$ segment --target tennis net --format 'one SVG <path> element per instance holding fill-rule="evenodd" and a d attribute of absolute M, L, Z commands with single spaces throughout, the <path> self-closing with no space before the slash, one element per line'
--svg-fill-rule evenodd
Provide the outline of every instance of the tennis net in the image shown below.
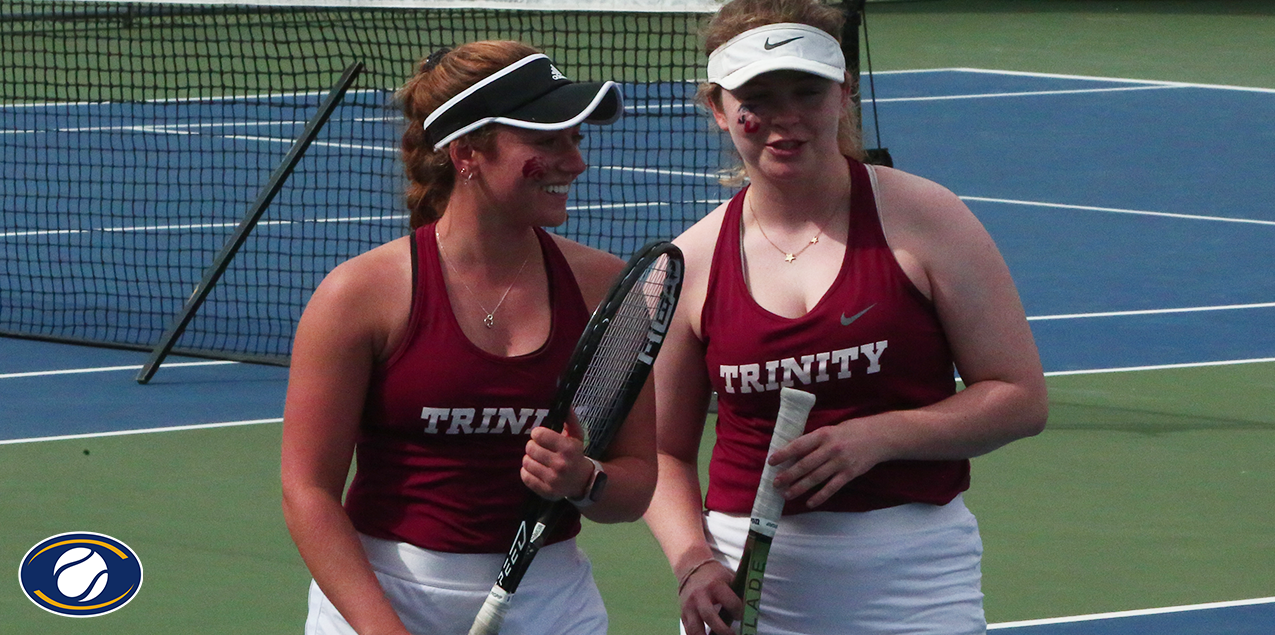
<path fill-rule="evenodd" d="M 703 65 L 696 32 L 712 0 L 628 0 L 550 3 L 543 0 L 426 1 L 312 0 L 321 6 L 2 0 L 0 9 L 0 334 L 141 349 L 153 348 L 344 67 L 359 61 L 366 67 L 180 338 L 174 353 L 286 364 L 296 322 L 313 288 L 335 264 L 406 233 L 399 158 L 400 116 L 389 104 L 393 91 L 434 48 L 487 38 L 519 39 L 545 50 L 568 76 L 581 81 L 620 80 L 628 115 L 614 126 L 586 130 L 586 155 L 591 165 L 572 192 L 571 218 L 559 233 L 623 256 L 653 237 L 673 237 L 725 196 L 715 178 L 721 140 L 690 102 Z"/>

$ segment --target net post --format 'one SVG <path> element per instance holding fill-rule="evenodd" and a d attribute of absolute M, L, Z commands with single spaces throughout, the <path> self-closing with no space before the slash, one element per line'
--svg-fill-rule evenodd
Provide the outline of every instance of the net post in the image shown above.
<path fill-rule="evenodd" d="M 857 124 L 862 135 L 862 119 L 860 85 L 860 42 L 859 33 L 862 23 L 862 14 L 866 0 L 845 0 L 840 7 L 845 16 L 841 36 L 841 45 L 851 83 L 851 95 Z"/>
<path fill-rule="evenodd" d="M 842 48 L 851 82 L 853 106 L 860 138 L 863 139 L 863 118 L 860 85 L 861 73 L 860 50 L 860 29 L 866 29 L 864 15 L 866 0 L 845 0 L 840 6 L 846 17 L 842 32 Z M 888 148 L 879 147 L 877 148 L 865 148 L 865 162 L 873 165 L 894 166 Z"/>
<path fill-rule="evenodd" d="M 298 138 L 262 188 L 257 198 L 211 264 L 206 268 L 202 279 L 157 344 L 136 379 L 139 384 L 148 383 L 172 349 L 181 335 L 248 237 L 270 204 L 342 99 L 346 92 L 365 67 L 361 62 L 348 66 L 336 84 L 324 98 Z"/>

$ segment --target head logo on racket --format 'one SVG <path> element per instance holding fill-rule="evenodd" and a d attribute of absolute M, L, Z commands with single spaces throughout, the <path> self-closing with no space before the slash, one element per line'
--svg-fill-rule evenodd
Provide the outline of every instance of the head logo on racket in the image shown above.
<path fill-rule="evenodd" d="M 648 330 L 646 346 L 638 355 L 638 360 L 648 365 L 653 364 L 655 356 L 667 332 L 677 303 L 684 266 L 684 262 L 679 258 L 668 258 L 663 270 L 653 271 L 646 284 L 651 285 L 658 284 L 662 289 L 659 295 L 657 304 L 654 308 L 654 317 Z M 663 280 L 654 280 L 655 274 L 662 274 Z M 673 284 L 666 284 L 665 280 L 677 282 Z"/>

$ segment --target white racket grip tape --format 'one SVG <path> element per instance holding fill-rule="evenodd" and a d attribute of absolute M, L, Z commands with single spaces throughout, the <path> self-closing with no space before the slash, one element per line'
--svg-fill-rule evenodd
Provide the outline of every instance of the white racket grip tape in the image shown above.
<path fill-rule="evenodd" d="M 512 595 L 498 586 L 494 585 L 479 611 L 468 635 L 497 635 L 501 628 L 504 618 L 508 611 L 511 604 Z"/>
<path fill-rule="evenodd" d="M 751 515 L 751 529 L 770 537 L 774 537 L 782 511 L 784 500 L 779 492 L 772 486 L 775 476 L 781 471 L 791 465 L 791 461 L 778 465 L 772 465 L 768 462 L 771 455 L 804 433 L 808 415 L 815 402 L 815 396 L 807 392 L 783 386 L 780 393 L 780 405 L 774 430 Z"/>

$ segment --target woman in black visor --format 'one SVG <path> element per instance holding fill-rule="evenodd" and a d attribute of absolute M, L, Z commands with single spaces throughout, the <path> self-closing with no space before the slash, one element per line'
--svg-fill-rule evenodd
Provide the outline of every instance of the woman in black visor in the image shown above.
<path fill-rule="evenodd" d="M 623 114 L 619 88 L 613 83 L 574 83 L 537 50 L 515 42 L 483 41 L 433 53 L 396 95 L 408 122 L 402 141 L 412 233 L 345 262 L 332 271 L 316 290 L 300 322 L 294 347 L 285 414 L 282 462 L 284 509 L 288 527 L 313 576 L 306 634 L 466 634 L 512 543 L 529 491 L 548 498 L 568 498 L 582 514 L 597 522 L 635 521 L 647 506 L 655 484 L 653 399 L 645 392 L 602 463 L 585 458 L 579 437 L 542 428 L 557 381 L 589 317 L 624 264 L 618 258 L 544 231 L 565 222 L 571 184 L 587 167 L 579 149 L 582 123 L 609 124 Z M 573 511 L 550 536 L 512 600 L 502 633 L 602 634 L 607 630 L 607 617 L 587 560 L 575 545 L 580 516 Z M 357 472 L 345 491 L 351 457 L 357 457 Z"/>

